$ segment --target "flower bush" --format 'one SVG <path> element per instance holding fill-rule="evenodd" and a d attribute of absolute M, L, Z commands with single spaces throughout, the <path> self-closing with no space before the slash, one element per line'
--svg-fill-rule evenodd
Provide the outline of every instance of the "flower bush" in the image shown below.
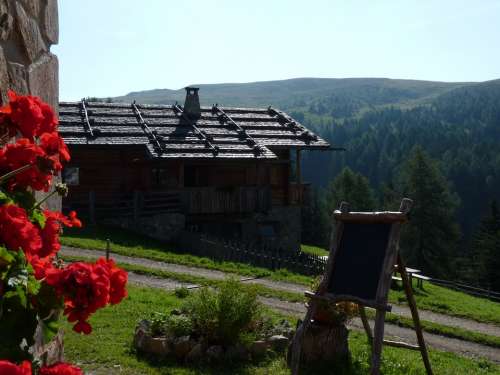
<path fill-rule="evenodd" d="M 92 328 L 88 320 L 93 313 L 109 304 L 118 304 L 126 295 L 127 273 L 116 266 L 113 261 L 102 258 L 93 263 L 76 262 L 65 266 L 56 256 L 60 248 L 59 236 L 63 227 L 82 227 L 75 211 L 66 216 L 59 212 L 43 209 L 41 204 L 54 194 L 67 192 L 67 188 L 61 184 L 56 185 L 55 190 L 37 203 L 34 191 L 49 191 L 54 177 L 60 173 L 63 163 L 70 160 L 70 155 L 67 147 L 57 131 L 58 120 L 52 108 L 37 97 L 21 96 L 9 90 L 9 103 L 0 109 L 0 128 L 11 137 L 11 141 L 0 148 L 0 357 L 0 374 L 74 375 L 83 373 L 77 367 L 64 363 L 58 363 L 51 366 L 40 366 L 40 359 L 34 357 L 35 332 L 41 330 L 44 342 L 50 341 L 59 330 L 60 311 L 66 316 L 69 322 L 74 323 L 73 330 L 85 334 L 91 333 Z"/>

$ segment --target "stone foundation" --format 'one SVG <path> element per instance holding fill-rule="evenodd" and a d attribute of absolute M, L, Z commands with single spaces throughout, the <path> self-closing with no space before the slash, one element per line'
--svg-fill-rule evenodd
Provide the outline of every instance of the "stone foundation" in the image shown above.
<path fill-rule="evenodd" d="M 141 217 L 136 220 L 128 217 L 118 217 L 116 218 L 103 220 L 103 224 L 104 224 L 130 230 L 162 241 L 169 242 L 175 240 L 181 231 L 185 226 L 185 215 L 176 213 L 168 213 L 166 214 L 160 214 L 152 216 Z"/>

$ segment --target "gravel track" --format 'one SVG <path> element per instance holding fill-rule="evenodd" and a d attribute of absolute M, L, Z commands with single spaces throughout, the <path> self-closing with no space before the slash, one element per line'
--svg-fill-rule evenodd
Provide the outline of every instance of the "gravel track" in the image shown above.
<path fill-rule="evenodd" d="M 220 271 L 161 262 L 143 258 L 132 257 L 111 253 L 113 259 L 120 263 L 142 266 L 153 269 L 219 280 L 223 280 L 229 276 L 235 277 L 246 283 L 252 283 L 265 286 L 272 289 L 290 292 L 301 293 L 306 289 L 303 285 L 258 278 L 241 277 L 241 276 Z M 426 333 L 425 335 L 430 345 L 439 349 L 451 351 L 469 356 L 482 356 L 500 364 L 500 349 L 461 340 Z M 419 310 L 420 319 L 453 327 L 457 327 L 490 335 L 500 337 L 500 326 L 478 322 L 471 320 L 440 314 L 425 310 Z M 130 281 L 137 284 L 171 290 L 181 286 L 192 288 L 197 286 L 192 284 L 184 283 L 174 280 L 136 274 L 129 271 Z M 304 316 L 305 309 L 302 303 L 295 303 L 283 301 L 278 299 L 261 297 L 263 303 L 280 311 L 297 316 Z M 106 255 L 104 251 L 91 250 L 62 246 L 61 255 L 95 258 Z M 412 330 L 392 325 L 386 323 L 386 335 L 405 338 L 405 340 L 413 340 L 415 335 Z M 411 318 L 410 310 L 406 307 L 398 305 L 392 305 L 392 313 Z M 361 323 L 354 321 L 353 328 L 361 327 Z"/>

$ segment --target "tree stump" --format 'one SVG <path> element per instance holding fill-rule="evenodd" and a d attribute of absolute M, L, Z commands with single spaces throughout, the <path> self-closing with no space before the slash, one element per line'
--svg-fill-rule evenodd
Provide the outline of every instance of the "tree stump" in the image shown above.
<path fill-rule="evenodd" d="M 318 362 L 329 362 L 339 364 L 344 363 L 348 363 L 350 356 L 348 341 L 348 336 L 349 332 L 346 326 L 343 322 L 332 322 L 326 323 L 314 321 L 306 327 L 302 337 L 300 361 L 301 365 L 306 365 L 310 363 L 318 364 Z M 295 349 L 291 347 L 289 353 L 288 360 L 290 361 L 291 357 L 290 353 Z M 293 345 L 299 345 L 294 339 Z M 300 323 L 304 325 L 300 328 L 305 328 L 304 323 Z"/>

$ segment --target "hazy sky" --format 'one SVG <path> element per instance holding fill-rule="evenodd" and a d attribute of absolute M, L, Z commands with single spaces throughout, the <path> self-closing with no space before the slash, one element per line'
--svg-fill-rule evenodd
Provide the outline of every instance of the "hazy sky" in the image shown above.
<path fill-rule="evenodd" d="M 75 100 L 87 96 L 115 96 L 134 91 L 158 88 L 178 89 L 189 84 L 202 83 L 244 82 L 306 77 L 380 77 L 451 81 L 481 81 L 500 78 L 500 0 L 452 1 L 417 0 L 413 1 L 353 0 L 338 1 L 330 0 L 246 0 L 211 1 L 193 0 L 59 0 L 60 44 L 53 47 L 60 60 L 60 97 L 64 100 Z"/>

